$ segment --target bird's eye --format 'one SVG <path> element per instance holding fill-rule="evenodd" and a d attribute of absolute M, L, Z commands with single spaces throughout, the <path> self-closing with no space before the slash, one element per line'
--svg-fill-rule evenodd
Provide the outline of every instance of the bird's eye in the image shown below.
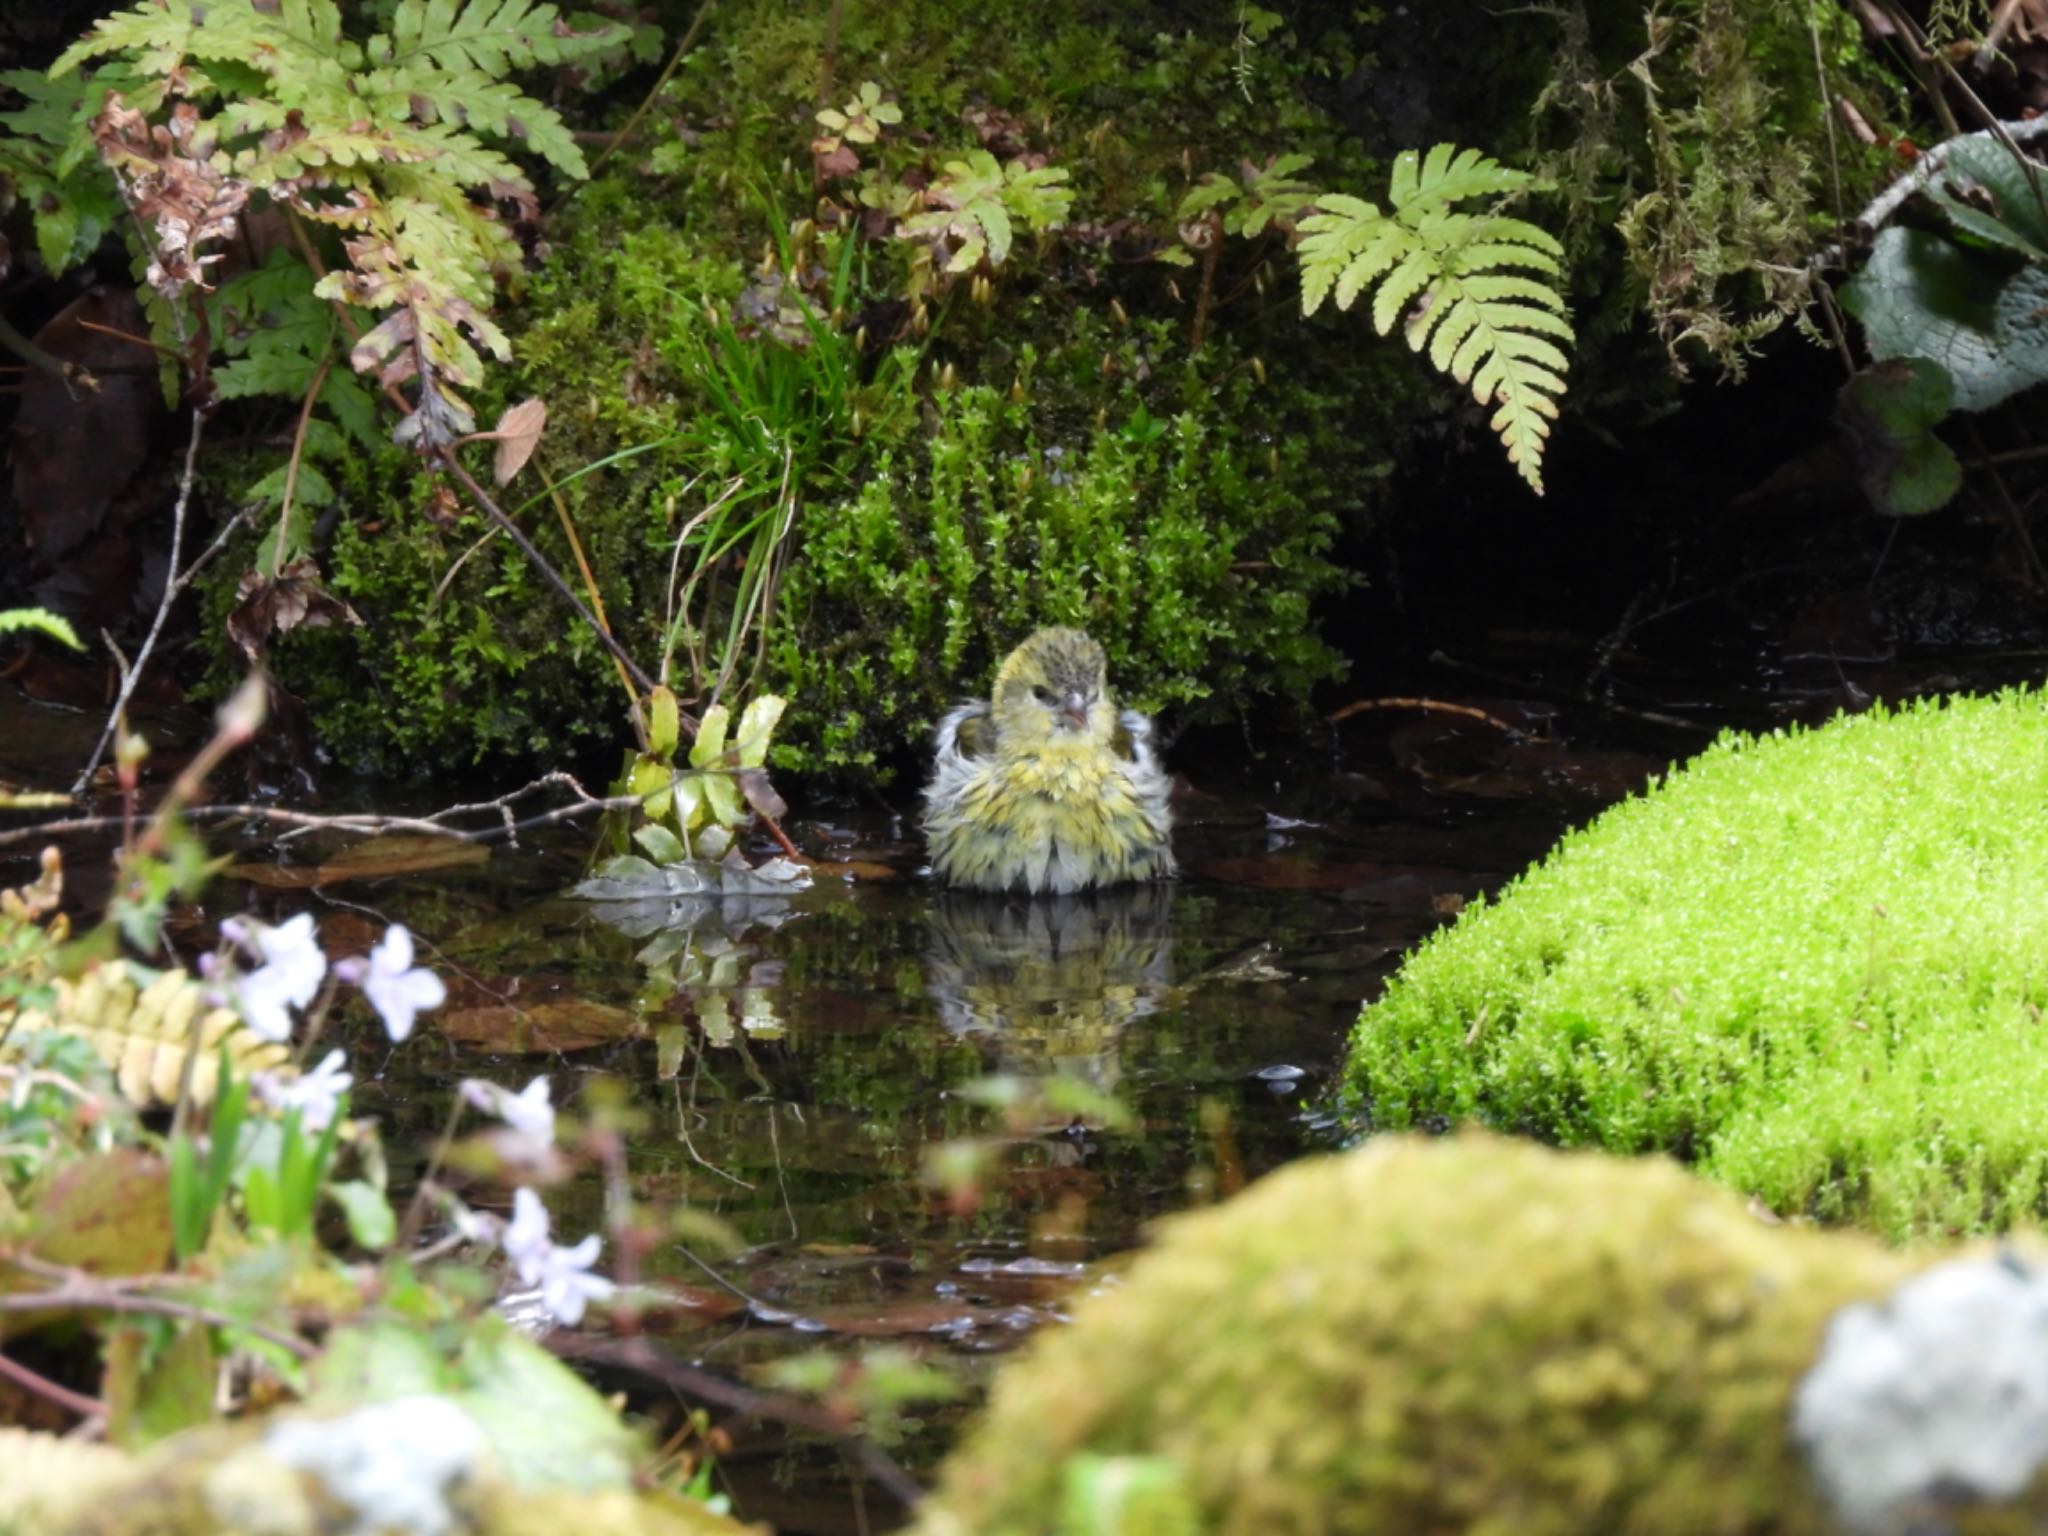
<path fill-rule="evenodd" d="M 1033 688 L 1034 697 L 1041 703 L 1050 705 L 1056 702 L 1056 696 L 1050 688 L 1040 685 Z"/>

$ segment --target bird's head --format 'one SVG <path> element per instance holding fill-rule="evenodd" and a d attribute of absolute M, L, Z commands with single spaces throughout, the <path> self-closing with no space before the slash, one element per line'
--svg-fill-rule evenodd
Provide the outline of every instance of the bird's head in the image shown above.
<path fill-rule="evenodd" d="M 1070 628 L 1045 628 L 1034 633 L 1007 657 L 997 672 L 991 704 L 1000 732 L 1007 740 L 1023 744 L 1101 744 L 1110 741 L 1117 727 L 1117 713 L 1106 684 L 1106 659 L 1101 646 L 1084 632 Z"/>

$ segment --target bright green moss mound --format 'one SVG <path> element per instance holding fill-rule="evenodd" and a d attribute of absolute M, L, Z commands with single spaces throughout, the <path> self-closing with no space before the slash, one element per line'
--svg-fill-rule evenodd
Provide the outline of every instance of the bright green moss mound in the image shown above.
<path fill-rule="evenodd" d="M 1819 730 L 1722 741 L 1643 797 L 1612 809 L 1499 896 L 1423 946 L 1358 1022 L 1347 1071 L 1351 1111 L 1362 1125 L 1404 1127 L 1470 1119 L 1572 1145 L 1668 1150 L 1779 1211 L 1863 1224 L 1896 1238 L 1997 1228 L 2048 1213 L 2048 713 L 2039 691 L 1844 718 Z"/>
<path fill-rule="evenodd" d="M 1861 1236 L 1765 1227 L 1731 1198 L 1661 1161 L 1627 1162 L 1475 1136 L 1435 1141 L 1387 1138 L 1351 1154 L 1295 1164 L 1213 1211 L 1173 1220 L 1120 1284 L 1087 1298 L 1070 1327 L 1044 1332 L 1024 1359 L 999 1373 L 988 1413 L 949 1464 L 917 1527 L 922 1536 L 1020 1536 L 1088 1529 L 1067 1517 L 1099 1458 L 1129 1457 L 1180 1495 L 1154 1526 L 1222 1533 L 1512 1532 L 1517 1536 L 1692 1532 L 1742 1536 L 1826 1530 L 1786 1433 L 1789 1400 L 1834 1308 L 1887 1291 L 1911 1265 Z"/>

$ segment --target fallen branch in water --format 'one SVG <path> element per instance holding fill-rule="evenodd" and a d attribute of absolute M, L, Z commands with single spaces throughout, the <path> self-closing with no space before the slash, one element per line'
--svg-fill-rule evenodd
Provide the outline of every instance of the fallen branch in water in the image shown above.
<path fill-rule="evenodd" d="M 503 840 L 516 847 L 520 834 L 588 815 L 635 808 L 643 802 L 636 796 L 599 797 L 591 795 L 573 776 L 558 769 L 493 800 L 452 806 L 425 817 L 361 814 L 322 815 L 257 804 L 221 804 L 185 807 L 179 814 L 188 824 L 203 825 L 240 821 L 288 827 L 287 839 L 323 830 L 366 836 L 401 833 L 439 836 L 466 843 L 488 844 Z M 55 837 L 122 830 L 126 817 L 111 815 L 75 818 L 0 832 L 0 849 Z M 564 786 L 575 796 L 569 803 L 532 817 L 515 818 L 511 808 L 522 799 L 554 786 Z M 495 814 L 495 824 L 474 828 L 452 825 L 457 819 Z"/>

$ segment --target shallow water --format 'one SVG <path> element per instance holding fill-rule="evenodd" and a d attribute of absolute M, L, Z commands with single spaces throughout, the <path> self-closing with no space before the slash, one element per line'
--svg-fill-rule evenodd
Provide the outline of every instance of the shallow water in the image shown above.
<path fill-rule="evenodd" d="M 582 835 L 461 866 L 252 896 L 273 917 L 312 903 L 330 953 L 362 951 L 385 921 L 407 921 L 452 994 L 409 1044 L 392 1051 L 365 1017 L 344 1024 L 359 1082 L 356 1111 L 378 1117 L 401 1185 L 439 1132 L 456 1081 L 478 1075 L 516 1088 L 543 1072 L 571 1121 L 624 1085 L 631 1190 L 648 1205 L 716 1216 L 738 1238 L 738 1251 L 666 1232 L 637 1257 L 647 1333 L 680 1359 L 746 1382 L 788 1356 L 902 1345 L 964 1386 L 963 1403 L 912 1416 L 891 1453 L 920 1477 L 943 1449 L 997 1357 L 1055 1318 L 1095 1262 L 1138 1246 L 1151 1220 L 1217 1199 L 1288 1160 L 1338 1144 L 1328 1095 L 1349 1024 L 1410 945 L 1532 860 L 1569 824 L 1635 783 L 1651 759 L 1549 750 L 1476 724 L 1430 721 L 1382 732 L 1368 769 L 1288 771 L 1298 792 L 1187 793 L 1180 806 L 1181 881 L 1081 898 L 1001 899 L 941 892 L 922 877 L 902 819 L 883 813 L 791 824 L 798 845 L 825 859 L 809 892 L 632 909 L 599 907 L 561 895 L 581 871 Z M 831 1446 L 739 1424 L 721 1469 L 745 1516 L 788 1530 L 848 1531 L 898 1518 L 886 1496 L 857 1509 L 854 1478 Z M 548 1195 L 563 1240 L 603 1226 L 605 1185 L 595 1173 Z M 664 1422 L 681 1417 L 645 1380 L 596 1369 Z M 504 1191 L 480 1185 L 477 1204 L 500 1204 Z M 993 1078 L 1008 1104 L 985 1102 Z"/>

